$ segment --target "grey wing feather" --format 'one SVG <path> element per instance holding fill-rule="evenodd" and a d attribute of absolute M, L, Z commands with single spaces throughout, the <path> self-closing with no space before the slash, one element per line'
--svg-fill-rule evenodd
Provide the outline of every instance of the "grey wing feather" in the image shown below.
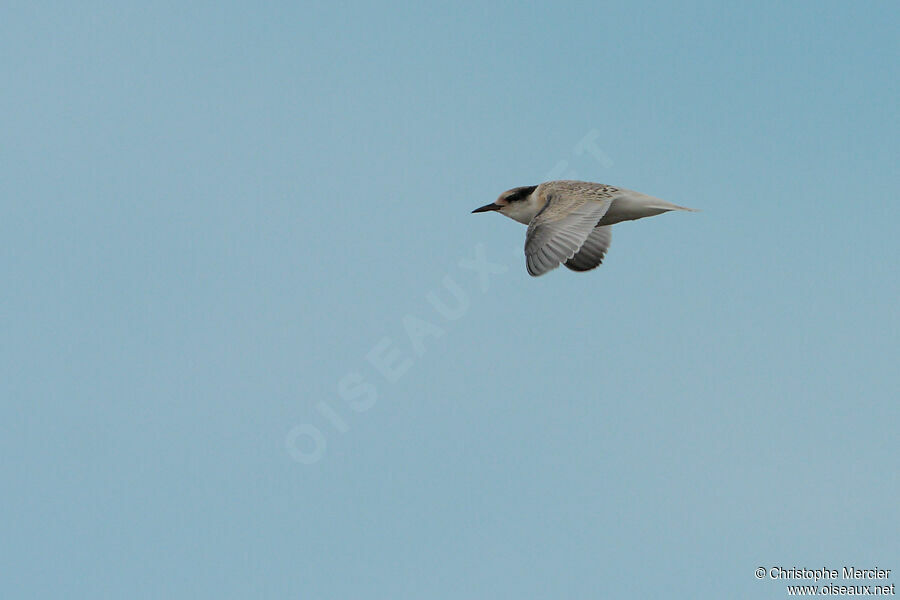
<path fill-rule="evenodd" d="M 565 266 L 571 270 L 576 271 L 589 271 L 599 266 L 602 262 L 611 242 L 611 226 L 601 226 L 595 227 L 576 254 L 571 258 L 565 262 Z"/>
<path fill-rule="evenodd" d="M 562 190 L 553 192 L 544 208 L 536 215 L 529 225 L 525 243 L 526 264 L 529 274 L 533 276 L 542 275 L 574 257 L 590 235 L 611 204 L 611 198 L 586 198 L 575 190 Z"/>

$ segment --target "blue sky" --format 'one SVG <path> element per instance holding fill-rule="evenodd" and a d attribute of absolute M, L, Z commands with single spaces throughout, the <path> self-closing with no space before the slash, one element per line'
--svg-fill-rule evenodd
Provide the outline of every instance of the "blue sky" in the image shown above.
<path fill-rule="evenodd" d="M 754 578 L 756 567 L 900 567 L 898 256 L 900 8 L 890 2 L 536 4 L 212 3 L 6 2 L 0 10 L 2 274 L 0 363 L 2 596 L 13 598 L 559 598 L 563 597 L 782 598 L 788 582 Z M 617 225 L 606 265 L 585 275 L 559 270 L 534 280 L 524 271 L 524 227 L 500 216 L 468 214 L 506 189 L 555 177 L 603 181 L 703 210 Z"/>

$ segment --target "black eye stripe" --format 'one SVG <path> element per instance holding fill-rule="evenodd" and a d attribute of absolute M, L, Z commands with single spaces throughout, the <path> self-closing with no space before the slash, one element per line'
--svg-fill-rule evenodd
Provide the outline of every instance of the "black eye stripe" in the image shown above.
<path fill-rule="evenodd" d="M 538 187 L 536 186 L 526 186 L 524 187 L 516 188 L 510 192 L 506 199 L 508 202 L 512 202 L 524 200 Z"/>

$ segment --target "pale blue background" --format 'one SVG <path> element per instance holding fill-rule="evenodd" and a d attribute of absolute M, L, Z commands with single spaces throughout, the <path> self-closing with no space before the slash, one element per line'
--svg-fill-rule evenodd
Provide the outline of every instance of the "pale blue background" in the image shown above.
<path fill-rule="evenodd" d="M 900 154 L 898 5 L 894 2 L 560 4 L 474 3 L 422 4 L 154 2 L 4 2 L 0 15 L 0 164 L 2 465 L 0 591 L 3 598 L 783 598 L 784 583 L 754 579 L 756 566 L 900 568 L 900 450 L 898 424 Z M 499 216 L 468 214 L 508 187 L 539 183 L 555 168 L 704 209 L 617 226 L 606 266 L 586 275 L 560 270 L 532 280 L 521 256 L 524 228 Z M 319 430 L 327 446 L 315 465 L 296 463 L 285 447 L 287 432 L 304 423 Z M 449 323 L 425 299 L 447 275 L 464 291 L 470 308 Z M 413 366 L 391 384 L 365 358 L 385 335 Z M 377 403 L 357 413 L 337 389 L 348 372 L 377 388 Z M 458 261 L 474 257 L 476 244 L 507 272 L 489 277 L 487 292 Z M 415 356 L 402 324 L 410 314 L 443 329 Z M 576 143 L 593 130 L 608 161 L 575 152 Z M 316 406 L 328 406 L 348 428 L 341 434 Z M 307 436 L 294 449 L 312 450 Z"/>

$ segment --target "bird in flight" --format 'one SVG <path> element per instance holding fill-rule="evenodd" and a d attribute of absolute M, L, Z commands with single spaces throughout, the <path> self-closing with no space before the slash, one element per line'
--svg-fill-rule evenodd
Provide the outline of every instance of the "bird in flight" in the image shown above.
<path fill-rule="evenodd" d="M 683 207 L 638 192 L 592 182 L 562 180 L 546 182 L 536 186 L 517 187 L 502 193 L 495 202 L 475 209 L 473 213 L 496 211 L 528 226 L 525 245 L 526 266 L 529 274 L 536 277 L 555 269 L 561 264 L 574 271 L 588 271 L 600 266 L 611 241 L 611 224 L 648 217 L 675 210 L 695 212 L 695 209 Z"/>

